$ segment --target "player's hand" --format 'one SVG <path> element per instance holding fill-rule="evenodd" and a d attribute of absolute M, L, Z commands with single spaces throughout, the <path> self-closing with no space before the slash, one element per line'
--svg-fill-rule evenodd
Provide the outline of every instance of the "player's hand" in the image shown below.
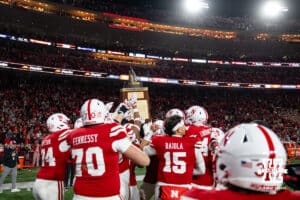
<path fill-rule="evenodd" d="M 128 106 L 124 103 L 120 103 L 118 107 L 116 109 L 113 115 L 113 119 L 114 118 L 118 115 L 122 116 L 123 120 L 125 118 L 129 118 L 132 114 L 132 112 Z"/>
<path fill-rule="evenodd" d="M 137 93 L 133 93 L 131 97 L 127 100 L 126 98 L 124 102 L 129 108 L 136 108 L 137 104 Z"/>

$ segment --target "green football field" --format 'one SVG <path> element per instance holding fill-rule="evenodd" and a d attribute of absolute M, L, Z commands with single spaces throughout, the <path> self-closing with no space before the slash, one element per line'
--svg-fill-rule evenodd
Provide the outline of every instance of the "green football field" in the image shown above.
<path fill-rule="evenodd" d="M 21 192 L 15 193 L 11 193 L 10 190 L 4 190 L 2 194 L 0 194 L 0 200 L 34 200 L 32 193 L 32 191 L 27 191 L 27 189 L 21 189 Z M 34 181 L 37 171 L 37 169 L 34 169 L 30 170 L 28 169 L 18 170 L 17 183 L 24 182 Z M 73 192 L 72 189 L 70 189 L 65 192 L 65 200 L 71 200 L 73 196 Z M 144 175 L 145 173 L 145 168 L 136 168 L 136 175 Z M 5 183 L 9 183 L 11 182 L 11 178 L 10 176 L 6 177 L 4 184 Z M 141 182 L 137 183 L 140 184 L 140 183 Z"/>
<path fill-rule="evenodd" d="M 10 190 L 3 191 L 2 195 L 1 193 L 0 196 L 0 200 L 33 200 L 32 191 L 27 191 L 26 189 L 22 189 L 21 192 L 15 193 L 11 193 Z M 23 182 L 34 181 L 36 175 L 37 169 L 30 170 L 26 169 L 22 170 L 20 170 L 18 171 L 17 182 Z M 65 194 L 65 200 L 71 200 L 73 195 L 73 193 L 71 189 L 69 189 Z M 143 175 L 145 172 L 145 168 L 136 168 L 136 175 Z M 10 183 L 11 176 L 8 176 L 5 181 L 5 183 Z M 300 165 L 300 160 L 295 160 L 291 162 L 294 163 L 299 163 Z"/>

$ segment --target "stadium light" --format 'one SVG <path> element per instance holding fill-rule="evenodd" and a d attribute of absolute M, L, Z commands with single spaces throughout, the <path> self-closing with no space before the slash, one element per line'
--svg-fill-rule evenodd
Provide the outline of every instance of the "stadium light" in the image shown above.
<path fill-rule="evenodd" d="M 288 8 L 286 7 L 281 3 L 277 1 L 268 1 L 263 5 L 261 10 L 262 12 L 262 16 L 269 18 L 276 18 L 280 16 L 283 13 L 288 11 Z"/>
<path fill-rule="evenodd" d="M 184 0 L 184 8 L 190 13 L 196 13 L 198 12 L 202 9 L 208 9 L 209 7 L 208 3 L 203 0 Z"/>

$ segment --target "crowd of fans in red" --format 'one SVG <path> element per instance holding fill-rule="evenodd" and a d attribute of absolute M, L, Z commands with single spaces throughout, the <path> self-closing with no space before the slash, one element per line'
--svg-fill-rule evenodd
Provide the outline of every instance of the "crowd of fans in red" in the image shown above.
<path fill-rule="evenodd" d="M 94 97 L 101 99 L 105 102 L 112 101 L 117 105 L 119 101 L 119 90 L 122 86 L 122 82 L 110 81 L 103 81 L 90 79 L 55 76 L 43 75 L 30 72 L 19 72 L 2 70 L 0 74 L 0 103 L 2 106 L 0 114 L 0 122 L 1 132 L 0 143 L 5 143 L 6 140 L 13 138 L 16 140 L 23 155 L 33 150 L 34 142 L 42 139 L 47 133 L 45 122 L 48 116 L 55 112 L 63 112 L 74 121 L 79 117 L 79 112 L 80 106 L 86 99 Z M 235 90 L 213 89 L 171 86 L 169 85 L 148 85 L 150 92 L 151 113 L 153 119 L 163 118 L 166 111 L 172 108 L 186 109 L 187 107 L 195 104 L 204 106 L 208 110 L 209 116 L 209 122 L 215 126 L 227 130 L 237 124 L 254 120 L 263 120 L 269 124 L 276 133 L 278 133 L 282 140 L 291 140 L 298 141 L 300 133 L 300 124 L 292 114 L 296 112 L 296 116 L 299 116 L 298 106 L 300 102 L 300 97 L 299 92 L 295 91 Z"/>

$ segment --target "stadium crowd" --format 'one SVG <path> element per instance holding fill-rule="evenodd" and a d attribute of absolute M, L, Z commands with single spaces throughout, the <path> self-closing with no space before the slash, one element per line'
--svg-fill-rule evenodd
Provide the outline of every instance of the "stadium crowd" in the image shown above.
<path fill-rule="evenodd" d="M 230 82 L 249 83 L 261 83 L 284 84 L 297 84 L 300 82 L 300 78 L 298 75 L 300 72 L 300 67 L 264 67 L 242 66 L 228 65 L 206 64 L 197 64 L 181 62 L 167 61 L 159 61 L 156 66 L 138 65 L 133 65 L 134 69 L 138 76 L 157 77 L 194 80 L 205 81 Z M 111 62 L 95 58 L 93 54 L 75 50 L 67 50 L 59 48 L 38 45 L 11 41 L 0 40 L 0 59 L 4 61 L 18 62 L 28 64 L 32 64 L 51 67 L 64 68 L 88 71 L 103 72 L 115 75 L 126 74 L 132 65 L 131 64 Z"/>
<path fill-rule="evenodd" d="M 61 77 L 48 77 L 49 75 L 26 74 L 19 72 L 14 75 L 15 72 L 9 72 L 1 71 L 1 103 L 2 107 L 1 112 L 1 143 L 5 143 L 5 138 L 15 138 L 18 144 L 25 145 L 24 147 L 29 144 L 33 145 L 35 140 L 39 140 L 44 137 L 47 132 L 45 124 L 45 120 L 51 113 L 58 112 L 66 113 L 73 122 L 79 117 L 79 109 L 82 102 L 87 98 L 96 97 L 106 102 L 119 102 L 119 90 L 122 86 L 122 82 L 103 81 Z M 192 105 L 201 103 L 208 110 L 209 116 L 209 122 L 214 124 L 214 126 L 225 130 L 237 124 L 254 120 L 259 119 L 266 121 L 279 135 L 282 140 L 292 140 L 297 141 L 300 133 L 300 125 L 296 118 L 299 114 L 298 106 L 300 102 L 298 93 L 278 91 L 271 92 L 259 91 L 240 91 L 216 89 L 211 91 L 204 89 L 184 87 L 158 85 L 160 86 L 149 85 L 150 89 L 151 114 L 153 119 L 162 119 L 166 111 L 175 107 L 183 110 Z M 173 91 L 171 99 L 169 91 Z M 93 85 L 97 87 L 89 87 Z"/>

